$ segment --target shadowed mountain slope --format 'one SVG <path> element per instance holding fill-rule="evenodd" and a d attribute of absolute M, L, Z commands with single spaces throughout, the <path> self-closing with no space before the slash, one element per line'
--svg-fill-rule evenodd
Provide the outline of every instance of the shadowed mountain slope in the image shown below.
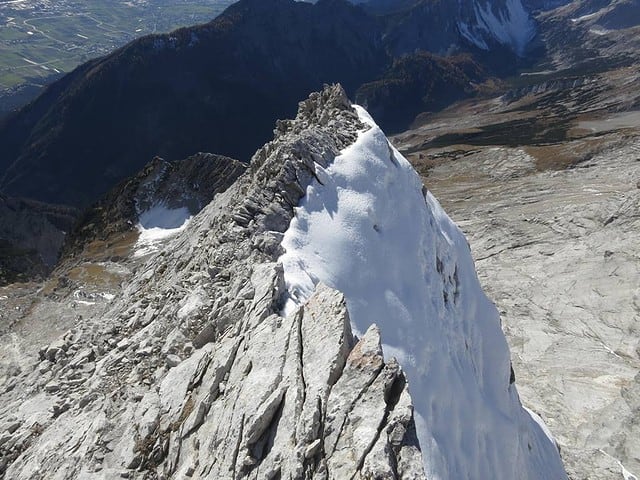
<path fill-rule="evenodd" d="M 293 115 L 299 100 L 324 83 L 339 80 L 351 91 L 382 69 L 387 60 L 376 36 L 375 21 L 358 8 L 344 2 L 328 0 L 314 5 L 286 0 L 242 0 L 209 24 L 180 30 L 166 35 L 145 37 L 103 58 L 85 64 L 52 86 L 32 104 L 6 120 L 0 127 L 0 143 L 3 147 L 0 157 L 0 190 L 46 201 L 86 206 L 120 180 L 136 172 L 155 154 L 168 159 L 183 158 L 196 151 L 209 151 L 247 160 L 256 148 L 271 137 L 274 119 Z"/>

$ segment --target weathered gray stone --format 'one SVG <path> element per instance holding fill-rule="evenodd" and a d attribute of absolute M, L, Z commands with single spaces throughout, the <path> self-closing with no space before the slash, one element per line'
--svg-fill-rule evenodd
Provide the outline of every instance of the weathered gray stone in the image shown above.
<path fill-rule="evenodd" d="M 60 388 L 60 384 L 58 382 L 52 381 L 48 383 L 47 383 L 44 388 L 46 392 L 51 393 L 57 392 Z"/>
<path fill-rule="evenodd" d="M 63 338 L 59 338 L 48 346 L 45 352 L 45 356 L 48 360 L 53 362 L 57 359 L 60 354 L 66 352 L 69 346 L 67 342 Z"/>
<path fill-rule="evenodd" d="M 181 363 L 182 359 L 179 356 L 171 354 L 166 356 L 166 364 L 168 368 L 172 368 L 177 366 Z"/>
<path fill-rule="evenodd" d="M 31 438 L 23 452 L 7 461 L 6 479 L 21 480 L 89 478 L 153 478 L 242 479 L 283 478 L 300 480 L 314 478 L 369 478 L 381 478 L 398 465 L 407 465 L 402 472 L 419 472 L 423 466 L 419 451 L 402 433 L 412 431 L 413 419 L 406 388 L 401 401 L 387 402 L 402 374 L 395 362 L 384 363 L 377 329 L 373 326 L 355 346 L 343 295 L 321 284 L 306 306 L 286 317 L 280 314 L 285 287 L 282 268 L 278 263 L 280 236 L 292 220 L 293 210 L 313 177 L 314 161 L 327 166 L 364 128 L 340 87 L 329 87 L 303 103 L 296 121 L 282 123 L 274 140 L 254 155 L 249 171 L 228 190 L 218 195 L 165 250 L 146 259 L 103 312 L 79 322 L 72 338 L 78 349 L 63 372 L 57 364 L 47 385 L 57 385 L 57 397 L 73 396 L 70 409 L 63 399 L 53 419 L 49 413 L 55 406 L 46 404 L 39 435 Z M 16 403 L 34 398 L 27 387 L 19 383 L 10 399 Z M 417 477 L 398 473 L 398 480 Z"/>

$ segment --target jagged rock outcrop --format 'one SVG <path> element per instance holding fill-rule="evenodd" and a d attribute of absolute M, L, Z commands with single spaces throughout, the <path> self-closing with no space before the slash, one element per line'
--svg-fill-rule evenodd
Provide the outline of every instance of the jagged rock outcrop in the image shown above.
<path fill-rule="evenodd" d="M 313 163 L 327 164 L 355 139 L 362 126 L 340 87 L 332 87 L 302 103 L 297 120 L 278 122 L 276 138 L 257 153 L 248 172 L 193 219 L 183 234 L 141 267 L 106 313 L 78 322 L 73 329 L 41 349 L 38 358 L 3 371 L 1 459 L 4 478 L 19 479 L 58 478 L 359 478 L 424 478 L 406 378 L 396 361 L 383 359 L 378 330 L 372 326 L 361 339 L 354 338 L 342 294 L 320 285 L 309 303 L 285 318 L 280 313 L 284 285 L 282 267 L 276 261 L 282 250 L 279 242 L 306 187 L 314 177 Z"/>
<path fill-rule="evenodd" d="M 89 243 L 97 240 L 104 241 L 116 235 L 135 230 L 140 221 L 141 214 L 159 206 L 167 210 L 187 209 L 189 214 L 194 215 L 201 211 L 217 194 L 226 190 L 246 170 L 246 164 L 228 157 L 206 153 L 198 153 L 183 160 L 172 162 L 156 157 L 139 172 L 112 189 L 106 196 L 83 213 L 75 227 L 66 238 L 62 257 L 68 260 L 69 255 L 78 255 Z"/>

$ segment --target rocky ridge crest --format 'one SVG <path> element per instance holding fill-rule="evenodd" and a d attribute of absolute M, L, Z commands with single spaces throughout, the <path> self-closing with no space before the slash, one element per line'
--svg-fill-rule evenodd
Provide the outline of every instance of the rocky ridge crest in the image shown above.
<path fill-rule="evenodd" d="M 3 372 L 1 417 L 6 420 L 0 440 L 0 465 L 5 479 L 63 478 L 341 478 L 424 478 L 406 379 L 395 360 L 384 362 L 377 328 L 371 327 L 361 339 L 354 338 L 342 294 L 320 285 L 308 304 L 286 318 L 279 315 L 284 289 L 282 267 L 276 262 L 281 252 L 280 240 L 307 185 L 314 179 L 314 163 L 326 165 L 355 139 L 362 126 L 340 86 L 332 86 L 302 102 L 296 119 L 277 124 L 275 139 L 256 153 L 249 169 L 230 189 L 216 197 L 172 243 L 139 268 L 117 298 L 100 314 L 79 321 L 74 328 L 41 350 L 29 365 Z"/>

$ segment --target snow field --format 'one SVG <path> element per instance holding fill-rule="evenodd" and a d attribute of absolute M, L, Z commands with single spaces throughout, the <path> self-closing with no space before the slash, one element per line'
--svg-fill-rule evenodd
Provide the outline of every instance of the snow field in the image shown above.
<path fill-rule="evenodd" d="M 134 257 L 144 256 L 157 251 L 160 243 L 185 229 L 192 217 L 188 209 L 184 207 L 177 209 L 170 209 L 163 205 L 159 204 L 139 214 L 139 222 L 137 226 L 140 233 L 134 249 Z"/>
<path fill-rule="evenodd" d="M 468 244 L 463 234 L 449 218 L 432 195 L 424 190 L 420 178 L 405 158 L 393 147 L 365 110 L 355 105 L 360 118 L 369 128 L 361 132 L 357 141 L 341 153 L 327 169 L 316 164 L 317 179 L 309 186 L 282 241 L 286 253 L 281 257 L 289 296 L 283 313 L 290 313 L 309 298 L 320 281 L 344 293 L 356 336 L 375 323 L 380 328 L 385 356 L 396 356 L 406 373 L 415 408 L 417 432 L 423 452 L 425 471 L 429 479 L 536 479 L 553 480 L 566 478 L 557 449 L 541 421 L 534 418 L 521 406 L 515 385 L 510 385 L 510 357 L 497 310 L 484 294 L 479 284 Z"/>

